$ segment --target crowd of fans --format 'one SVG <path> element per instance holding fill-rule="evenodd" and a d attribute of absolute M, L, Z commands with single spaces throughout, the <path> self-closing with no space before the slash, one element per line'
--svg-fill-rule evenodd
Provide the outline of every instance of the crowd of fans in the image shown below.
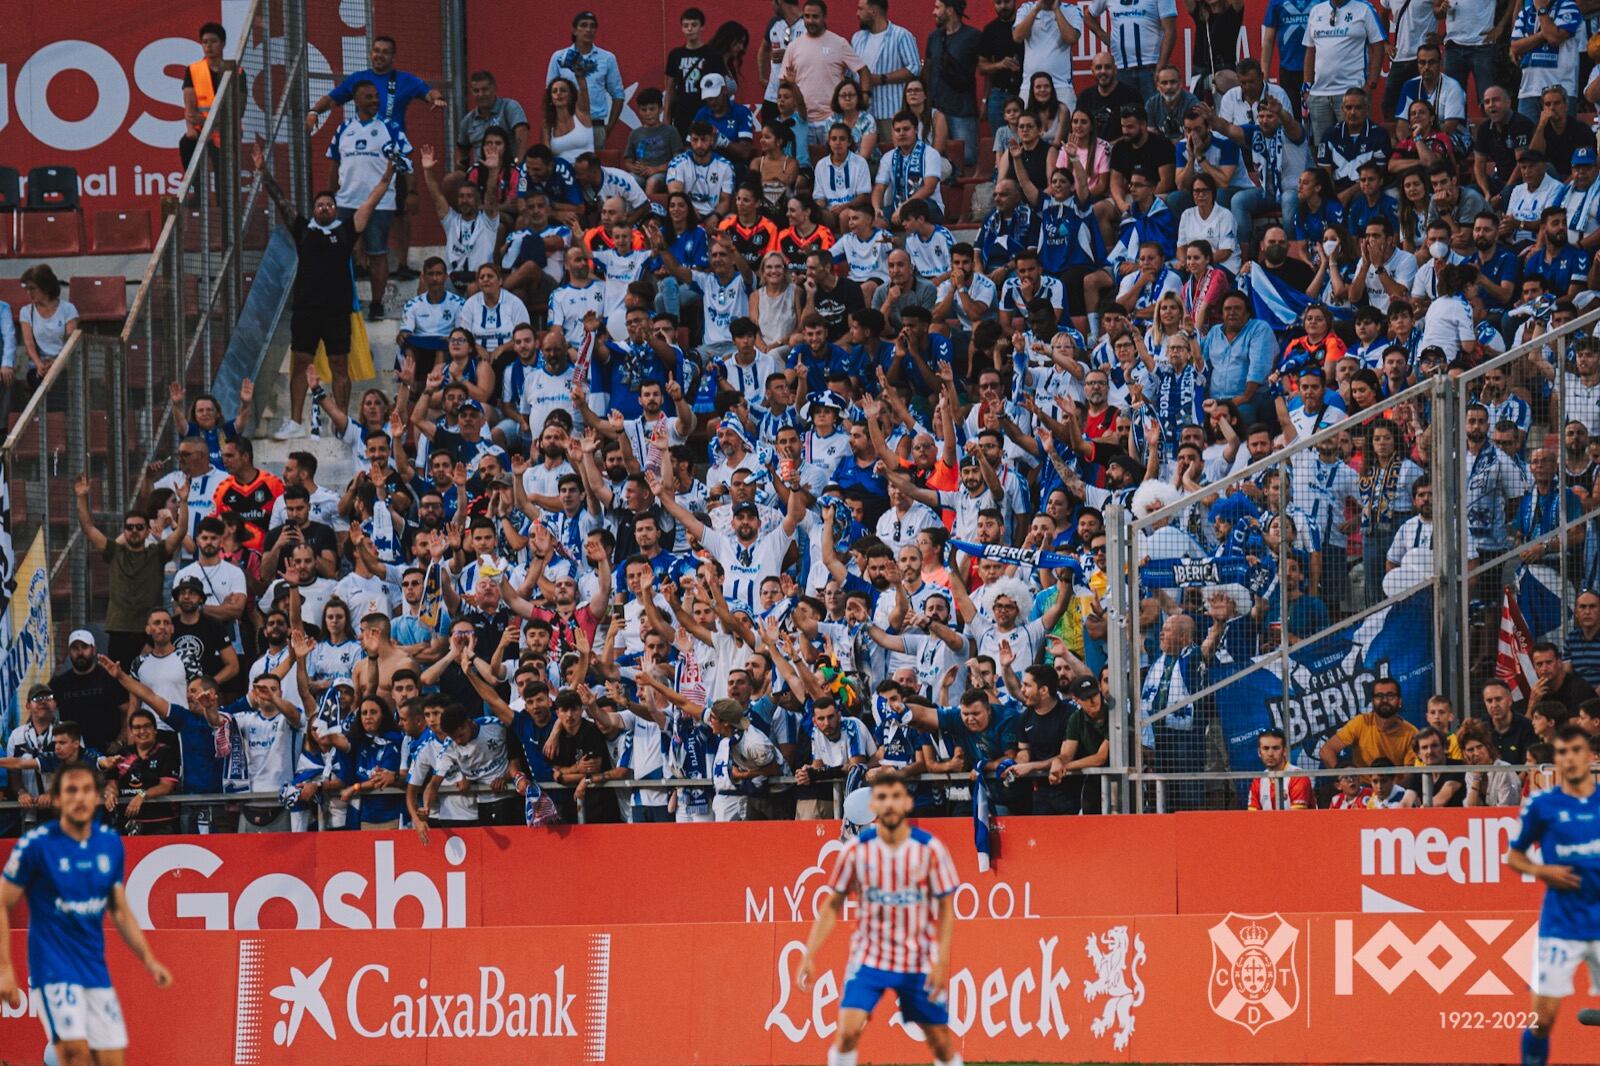
<path fill-rule="evenodd" d="M 478 71 L 455 146 L 410 143 L 406 106 L 444 99 L 401 70 L 389 37 L 306 118 L 340 107 L 326 191 L 301 216 L 261 171 L 299 247 L 289 407 L 276 439 L 336 438 L 359 468 L 348 484 L 321 485 L 313 452 L 296 449 L 277 473 L 255 466 L 249 383 L 230 422 L 214 397 L 171 396 L 182 443 L 114 530 L 97 526 L 87 480 L 77 486 L 82 533 L 110 567 L 104 632 L 73 632 L 61 674 L 32 692 L 4 764 L 26 808 L 57 759 L 99 757 L 121 824 L 141 832 L 530 823 L 835 817 L 838 791 L 888 766 L 910 775 L 976 772 L 985 782 L 922 782 L 922 813 L 965 811 L 980 786 L 1011 812 L 1096 812 L 1108 748 L 1106 506 L 1139 515 L 1187 497 L 1186 517 L 1142 536 L 1134 559 L 1243 560 L 1266 581 L 1145 599 L 1142 704 L 1158 769 L 1217 768 L 1201 715 L 1160 713 L 1201 689 L 1219 656 L 1239 664 L 1384 598 L 1384 576 L 1431 551 L 1431 418 L 1426 400 L 1390 401 L 1417 382 L 1475 365 L 1576 316 L 1590 294 L 1600 227 L 1586 24 L 1573 0 L 1486 5 L 1271 0 L 1260 59 L 1237 59 L 1243 0 L 1183 0 L 1196 43 L 1189 80 L 1173 64 L 1180 20 L 1173 0 L 1001 1 L 980 31 L 961 0 L 938 0 L 925 42 L 890 21 L 888 0 L 861 0 L 851 38 L 833 32 L 825 2 L 777 3 L 761 37 L 688 8 L 664 71 L 621 71 L 590 11 L 576 16 L 534 116 Z M 1462 766 L 1321 789 L 1334 806 L 1515 802 L 1526 782 L 1469 766 L 1530 761 L 1568 716 L 1599 729 L 1600 595 L 1584 593 L 1564 647 L 1540 643 L 1526 714 L 1492 684 L 1465 725 L 1436 697 L 1416 730 L 1390 681 L 1318 751 L 1293 750 L 1277 729 L 1259 736 L 1260 765 Z M 1580 337 L 1563 367 L 1549 348 L 1474 381 L 1465 439 L 1471 553 L 1544 558 L 1551 530 L 1600 501 L 1600 342 Z M 417 285 L 400 310 L 396 392 L 350 393 L 352 273 L 373 279 L 369 317 L 384 318 L 387 277 Z M 1203 488 L 1350 417 L 1361 425 L 1220 496 Z M 1257 808 L 1313 805 L 1319 791 L 1291 772 L 1261 778 L 1235 800 Z M 447 245 L 413 272 L 396 235 L 414 210 L 436 213 Z M 605 149 L 633 80 L 637 120 L 618 161 Z M 1600 539 L 1568 537 L 1574 574 L 1594 573 Z M 162 804 L 172 792 L 258 794 L 250 803 Z M 1087 80 L 1073 76 L 1083 34 L 1101 41 Z M 711 779 L 711 787 L 649 787 L 666 778 Z"/>

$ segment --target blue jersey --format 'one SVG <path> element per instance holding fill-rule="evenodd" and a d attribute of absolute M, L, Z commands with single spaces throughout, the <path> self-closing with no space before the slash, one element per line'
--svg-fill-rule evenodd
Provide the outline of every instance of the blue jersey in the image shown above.
<path fill-rule="evenodd" d="M 35 988 L 59 982 L 90 988 L 110 988 L 111 982 L 105 962 L 104 919 L 112 889 L 123 881 L 124 853 L 121 840 L 112 829 L 96 824 L 82 843 L 69 836 L 57 821 L 29 831 L 15 846 L 4 869 L 4 878 L 23 889 L 29 912 L 28 947 L 29 979 Z"/>
<path fill-rule="evenodd" d="M 1532 795 L 1523 805 L 1519 829 L 1509 846 L 1524 853 L 1536 843 L 1541 845 L 1543 861 L 1548 864 L 1570 866 L 1582 880 L 1577 890 L 1547 889 L 1540 914 L 1539 934 L 1545 937 L 1579 940 L 1600 940 L 1600 792 L 1584 797 L 1576 797 L 1557 787 Z"/>

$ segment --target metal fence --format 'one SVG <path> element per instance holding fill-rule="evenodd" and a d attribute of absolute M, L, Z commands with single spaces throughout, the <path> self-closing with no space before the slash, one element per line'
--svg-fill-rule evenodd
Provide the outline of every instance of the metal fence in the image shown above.
<path fill-rule="evenodd" d="M 1420 720 L 1429 695 L 1448 696 L 1459 724 L 1479 683 L 1492 675 L 1503 584 L 1536 581 L 1554 605 L 1588 580 L 1600 544 L 1549 550 L 1593 521 L 1565 491 L 1565 469 L 1555 475 L 1549 498 L 1554 520 L 1522 532 L 1516 518 L 1529 472 L 1522 450 L 1541 451 L 1544 428 L 1574 379 L 1564 371 L 1569 342 L 1600 319 L 1598 311 L 1569 322 L 1533 326 L 1543 334 L 1459 376 L 1442 370 L 1342 421 L 1303 418 L 1303 430 L 1289 446 L 1274 450 L 1264 436 L 1237 446 L 1260 459 L 1219 478 L 1215 468 L 1190 473 L 1190 490 L 1174 503 L 1121 501 L 1108 506 L 1108 634 L 1112 693 L 1121 713 L 1113 717 L 1112 764 L 1129 770 L 1122 808 L 1166 810 L 1239 806 L 1242 783 L 1259 770 L 1255 738 L 1268 726 L 1285 732 L 1290 766 L 1322 768 L 1321 743 L 1351 716 L 1372 708 L 1373 681 L 1386 676 L 1400 681 L 1405 713 Z M 1483 448 L 1497 450 L 1495 432 L 1475 405 L 1488 376 L 1497 415 L 1516 408 L 1500 406 L 1497 374 L 1538 360 L 1554 371 L 1533 372 L 1553 382 L 1548 403 L 1535 403 L 1533 425 L 1513 439 L 1501 427 L 1501 450 L 1469 467 Z M 1416 516 L 1411 491 L 1424 475 L 1428 494 Z M 1212 460 L 1246 462 L 1224 453 Z"/>

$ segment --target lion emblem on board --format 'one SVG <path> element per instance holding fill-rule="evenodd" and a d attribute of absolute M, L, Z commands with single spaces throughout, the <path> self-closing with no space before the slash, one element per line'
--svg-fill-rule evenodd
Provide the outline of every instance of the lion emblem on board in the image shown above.
<path fill-rule="evenodd" d="M 1130 934 L 1127 925 L 1117 925 L 1098 937 L 1091 933 L 1086 939 L 1086 952 L 1093 965 L 1096 977 L 1084 985 L 1085 999 L 1092 1004 L 1101 996 L 1108 996 L 1099 1016 L 1090 1023 L 1094 1037 L 1101 1037 L 1114 1030 L 1113 1045 L 1118 1052 L 1126 1049 L 1135 1027 L 1134 1012 L 1145 1000 L 1145 986 L 1139 975 L 1139 968 L 1146 960 L 1146 952 L 1142 937 Z"/>

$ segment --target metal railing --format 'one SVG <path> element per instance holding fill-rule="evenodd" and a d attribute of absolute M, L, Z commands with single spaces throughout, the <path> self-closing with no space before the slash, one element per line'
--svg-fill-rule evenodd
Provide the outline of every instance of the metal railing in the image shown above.
<path fill-rule="evenodd" d="M 1115 501 L 1107 507 L 1108 643 L 1112 694 L 1121 712 L 1112 716 L 1112 765 L 1129 770 L 1123 803 L 1142 811 L 1156 799 L 1148 783 L 1161 781 L 1166 810 L 1237 805 L 1227 781 L 1251 777 L 1256 733 L 1269 726 L 1284 730 L 1296 766 L 1320 770 L 1320 744 L 1352 715 L 1369 709 L 1373 681 L 1395 675 L 1412 718 L 1420 719 L 1428 695 L 1444 694 L 1460 712 L 1492 668 L 1502 580 L 1523 576 L 1522 553 L 1532 545 L 1552 545 L 1594 516 L 1563 508 L 1554 527 L 1523 538 L 1508 518 L 1510 546 L 1469 563 L 1468 510 L 1479 494 L 1469 492 L 1465 427 L 1475 385 L 1484 374 L 1553 352 L 1558 405 L 1569 339 L 1600 321 L 1596 310 L 1456 376 L 1441 371 L 1345 420 L 1321 427 L 1222 479 L 1199 478 L 1204 487 L 1167 506 L 1129 517 Z M 1413 505 L 1407 487 L 1422 473 L 1433 487 L 1428 528 L 1414 524 L 1395 540 Z M 1416 455 L 1416 466 L 1389 466 L 1359 440 L 1386 434 L 1397 440 L 1399 456 Z M 1574 552 L 1561 550 L 1555 571 L 1570 606 Z M 1391 507 L 1363 509 L 1352 524 L 1351 490 L 1360 498 L 1391 497 Z M 1213 523 L 1208 507 L 1238 492 L 1251 504 L 1225 504 L 1224 526 Z M 1354 485 L 1330 460 L 1352 458 L 1363 467 Z M 1514 516 L 1520 495 L 1494 501 Z M 1506 456 L 1507 470 L 1527 469 L 1518 457 Z M 1357 558 L 1349 546 L 1359 530 L 1363 550 Z"/>

